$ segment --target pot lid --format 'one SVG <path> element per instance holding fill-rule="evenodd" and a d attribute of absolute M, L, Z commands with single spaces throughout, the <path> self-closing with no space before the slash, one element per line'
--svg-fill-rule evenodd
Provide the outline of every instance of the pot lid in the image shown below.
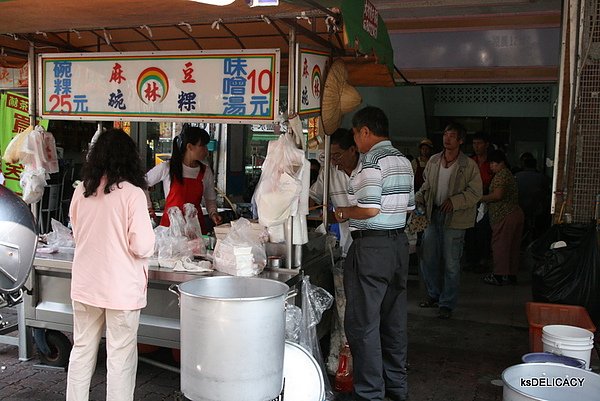
<path fill-rule="evenodd" d="M 0 293 L 12 293 L 21 288 L 28 276 L 33 264 L 37 243 L 37 230 L 34 218 L 28 205 L 13 192 L 0 184 Z"/>
<path fill-rule="evenodd" d="M 285 382 L 284 387 L 284 395 L 286 401 L 320 401 L 325 399 L 324 378 L 318 363 L 312 355 L 306 349 L 299 345 L 290 341 L 285 341 L 285 348 L 283 374 Z"/>

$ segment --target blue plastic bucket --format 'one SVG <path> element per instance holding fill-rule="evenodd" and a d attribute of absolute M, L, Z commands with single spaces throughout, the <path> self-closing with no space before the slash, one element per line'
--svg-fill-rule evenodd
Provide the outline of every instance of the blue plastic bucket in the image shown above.
<path fill-rule="evenodd" d="M 525 363 L 557 363 L 569 366 L 584 369 L 587 363 L 583 360 L 567 356 L 554 354 L 549 352 L 539 352 L 537 353 L 529 353 L 522 356 L 522 361 Z"/>

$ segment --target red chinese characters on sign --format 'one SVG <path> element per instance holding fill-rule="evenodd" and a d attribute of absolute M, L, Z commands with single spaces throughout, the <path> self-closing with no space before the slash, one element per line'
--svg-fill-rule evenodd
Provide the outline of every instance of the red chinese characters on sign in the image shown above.
<path fill-rule="evenodd" d="M 24 130 L 30 125 L 28 116 L 19 114 L 15 114 L 14 117 L 14 124 L 12 130 L 13 133 L 17 133 L 22 131 Z"/>
<path fill-rule="evenodd" d="M 122 67 L 119 63 L 115 63 L 112 70 L 111 77 L 108 82 L 115 82 L 119 84 L 126 79 L 123 75 L 123 71 Z"/>
<path fill-rule="evenodd" d="M 363 15 L 363 29 L 371 36 L 376 39 L 378 32 L 378 26 L 379 14 L 376 8 L 367 0 L 365 0 L 365 3 Z"/>
<path fill-rule="evenodd" d="M 21 173 L 23 172 L 24 168 L 23 164 L 18 164 L 6 163 L 6 168 L 3 173 L 6 180 L 10 180 L 19 181 L 20 179 Z"/>
<path fill-rule="evenodd" d="M 193 64 L 190 62 L 185 63 L 185 67 L 182 71 L 184 75 L 184 80 L 183 78 L 182 83 L 195 83 L 196 81 L 193 77 L 194 70 L 192 67 Z"/>
<path fill-rule="evenodd" d="M 159 89 L 158 85 L 154 82 L 148 82 L 144 91 L 144 96 L 148 101 L 153 102 L 162 96 L 159 93 Z"/>
<path fill-rule="evenodd" d="M 23 99 L 23 98 L 11 95 L 12 94 L 7 94 L 6 106 L 9 108 L 15 109 L 23 112 L 28 113 L 29 105 L 28 106 L 28 101 Z"/>

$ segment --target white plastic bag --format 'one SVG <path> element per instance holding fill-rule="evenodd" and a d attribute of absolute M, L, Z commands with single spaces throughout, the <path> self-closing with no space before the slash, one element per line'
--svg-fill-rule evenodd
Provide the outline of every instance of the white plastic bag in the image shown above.
<path fill-rule="evenodd" d="M 298 200 L 302 187 L 302 168 L 304 164 L 304 152 L 296 147 L 291 139 L 286 135 L 282 135 L 275 141 L 269 141 L 267 156 L 263 164 L 261 176 L 253 197 L 257 207 L 259 221 L 264 226 L 268 227 L 283 224 L 289 216 L 296 214 L 298 207 Z"/>
<path fill-rule="evenodd" d="M 299 344 L 309 351 L 310 351 L 317 362 L 323 373 L 323 377 L 325 382 L 325 401 L 334 401 L 335 399 L 330 383 L 328 379 L 327 372 L 322 356 L 318 339 L 316 326 L 320 321 L 324 311 L 330 308 L 333 303 L 333 296 L 323 289 L 310 283 L 310 277 L 306 274 L 302 279 L 301 295 L 302 299 L 302 317 L 299 336 Z"/>
<path fill-rule="evenodd" d="M 180 208 L 176 206 L 173 207 L 170 207 L 167 211 L 169 219 L 169 225 L 170 223 L 169 229 L 170 235 L 174 237 L 185 237 L 185 221 L 182 212 Z"/>
<path fill-rule="evenodd" d="M 46 182 L 46 171 L 42 168 L 35 169 L 27 165 L 20 177 L 20 182 L 23 192 L 22 198 L 25 203 L 30 204 L 38 202 L 42 199 Z"/>
<path fill-rule="evenodd" d="M 218 240 L 213 255 L 215 269 L 232 275 L 241 276 L 253 276 L 261 273 L 266 264 L 266 254 L 264 243 L 267 236 L 265 232 L 254 230 L 250 222 L 243 218 L 238 219 L 238 220 L 231 222 L 231 229 L 227 235 L 223 240 Z"/>
<path fill-rule="evenodd" d="M 184 235 L 173 235 L 172 226 L 170 227 L 158 226 L 154 231 L 156 240 L 155 241 L 155 254 L 157 257 L 160 265 L 172 265 L 177 260 L 193 257 L 193 252 L 189 245 L 188 240 Z"/>
<path fill-rule="evenodd" d="M 14 136 L 7 146 L 4 153 L 3 157 L 6 162 L 13 164 L 19 163 L 21 159 L 21 150 L 26 139 L 29 134 L 33 131 L 33 126 L 29 126 L 23 131 Z"/>
<path fill-rule="evenodd" d="M 185 218 L 184 231 L 185 235 L 188 239 L 189 246 L 192 250 L 193 255 L 206 255 L 206 246 L 204 241 L 196 207 L 190 203 L 186 203 L 184 206 L 184 212 Z"/>
<path fill-rule="evenodd" d="M 52 231 L 46 235 L 46 240 L 48 245 L 52 247 L 60 248 L 64 247 L 71 248 L 75 248 L 75 241 L 70 229 L 66 227 L 61 223 L 53 218 L 52 217 L 51 222 Z"/>

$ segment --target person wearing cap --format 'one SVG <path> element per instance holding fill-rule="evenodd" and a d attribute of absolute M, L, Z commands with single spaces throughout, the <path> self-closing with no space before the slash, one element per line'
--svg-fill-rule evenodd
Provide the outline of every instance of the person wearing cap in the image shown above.
<path fill-rule="evenodd" d="M 431 140 L 425 137 L 419 144 L 419 156 L 411 161 L 412 166 L 414 175 L 414 182 L 415 192 L 419 190 L 422 185 L 424 181 L 423 173 L 426 165 L 429 160 L 433 150 L 433 144 Z"/>
<path fill-rule="evenodd" d="M 345 331 L 353 358 L 353 370 L 354 400 L 362 401 L 383 400 L 385 396 L 394 401 L 406 401 L 408 393 L 406 364 L 407 348 L 407 312 L 408 240 L 404 230 L 408 211 L 414 210 L 414 178 L 410 162 L 390 143 L 387 117 L 381 109 L 369 106 L 358 111 L 353 117 L 352 122 L 355 142 L 361 155 L 358 165 L 351 175 L 348 190 L 351 206 L 336 208 L 336 217 L 340 222 L 348 219 L 353 240 L 344 263 L 344 287 L 346 295 Z"/>
<path fill-rule="evenodd" d="M 439 307 L 438 314 L 439 318 L 446 319 L 450 318 L 457 303 L 460 280 L 460 261 L 463 249 L 465 230 L 474 226 L 477 205 L 482 195 L 482 183 L 477 163 L 459 150 L 466 137 L 466 131 L 462 125 L 453 123 L 446 126 L 443 136 L 443 151 L 432 156 L 425 169 L 425 182 L 415 196 L 417 207 L 426 211 L 426 215 L 429 223 L 423 234 L 420 267 L 427 292 L 427 299 L 418 305 L 423 308 Z"/>
<path fill-rule="evenodd" d="M 210 218 L 216 226 L 223 220 L 217 211 L 216 192 L 214 186 L 214 176 L 212 170 L 204 161 L 208 154 L 207 146 L 210 140 L 209 134 L 202 128 L 185 125 L 181 133 L 174 139 L 171 159 L 152 168 L 146 175 L 148 186 L 153 186 L 162 181 L 166 200 L 163 214 L 159 225 L 169 227 L 170 223 L 168 215 L 169 208 L 176 206 L 183 210 L 184 204 L 189 203 L 194 204 L 201 217 L 202 213 L 201 203 L 203 199 Z M 199 218 L 203 234 L 207 233 L 206 223 L 203 218 Z"/>

